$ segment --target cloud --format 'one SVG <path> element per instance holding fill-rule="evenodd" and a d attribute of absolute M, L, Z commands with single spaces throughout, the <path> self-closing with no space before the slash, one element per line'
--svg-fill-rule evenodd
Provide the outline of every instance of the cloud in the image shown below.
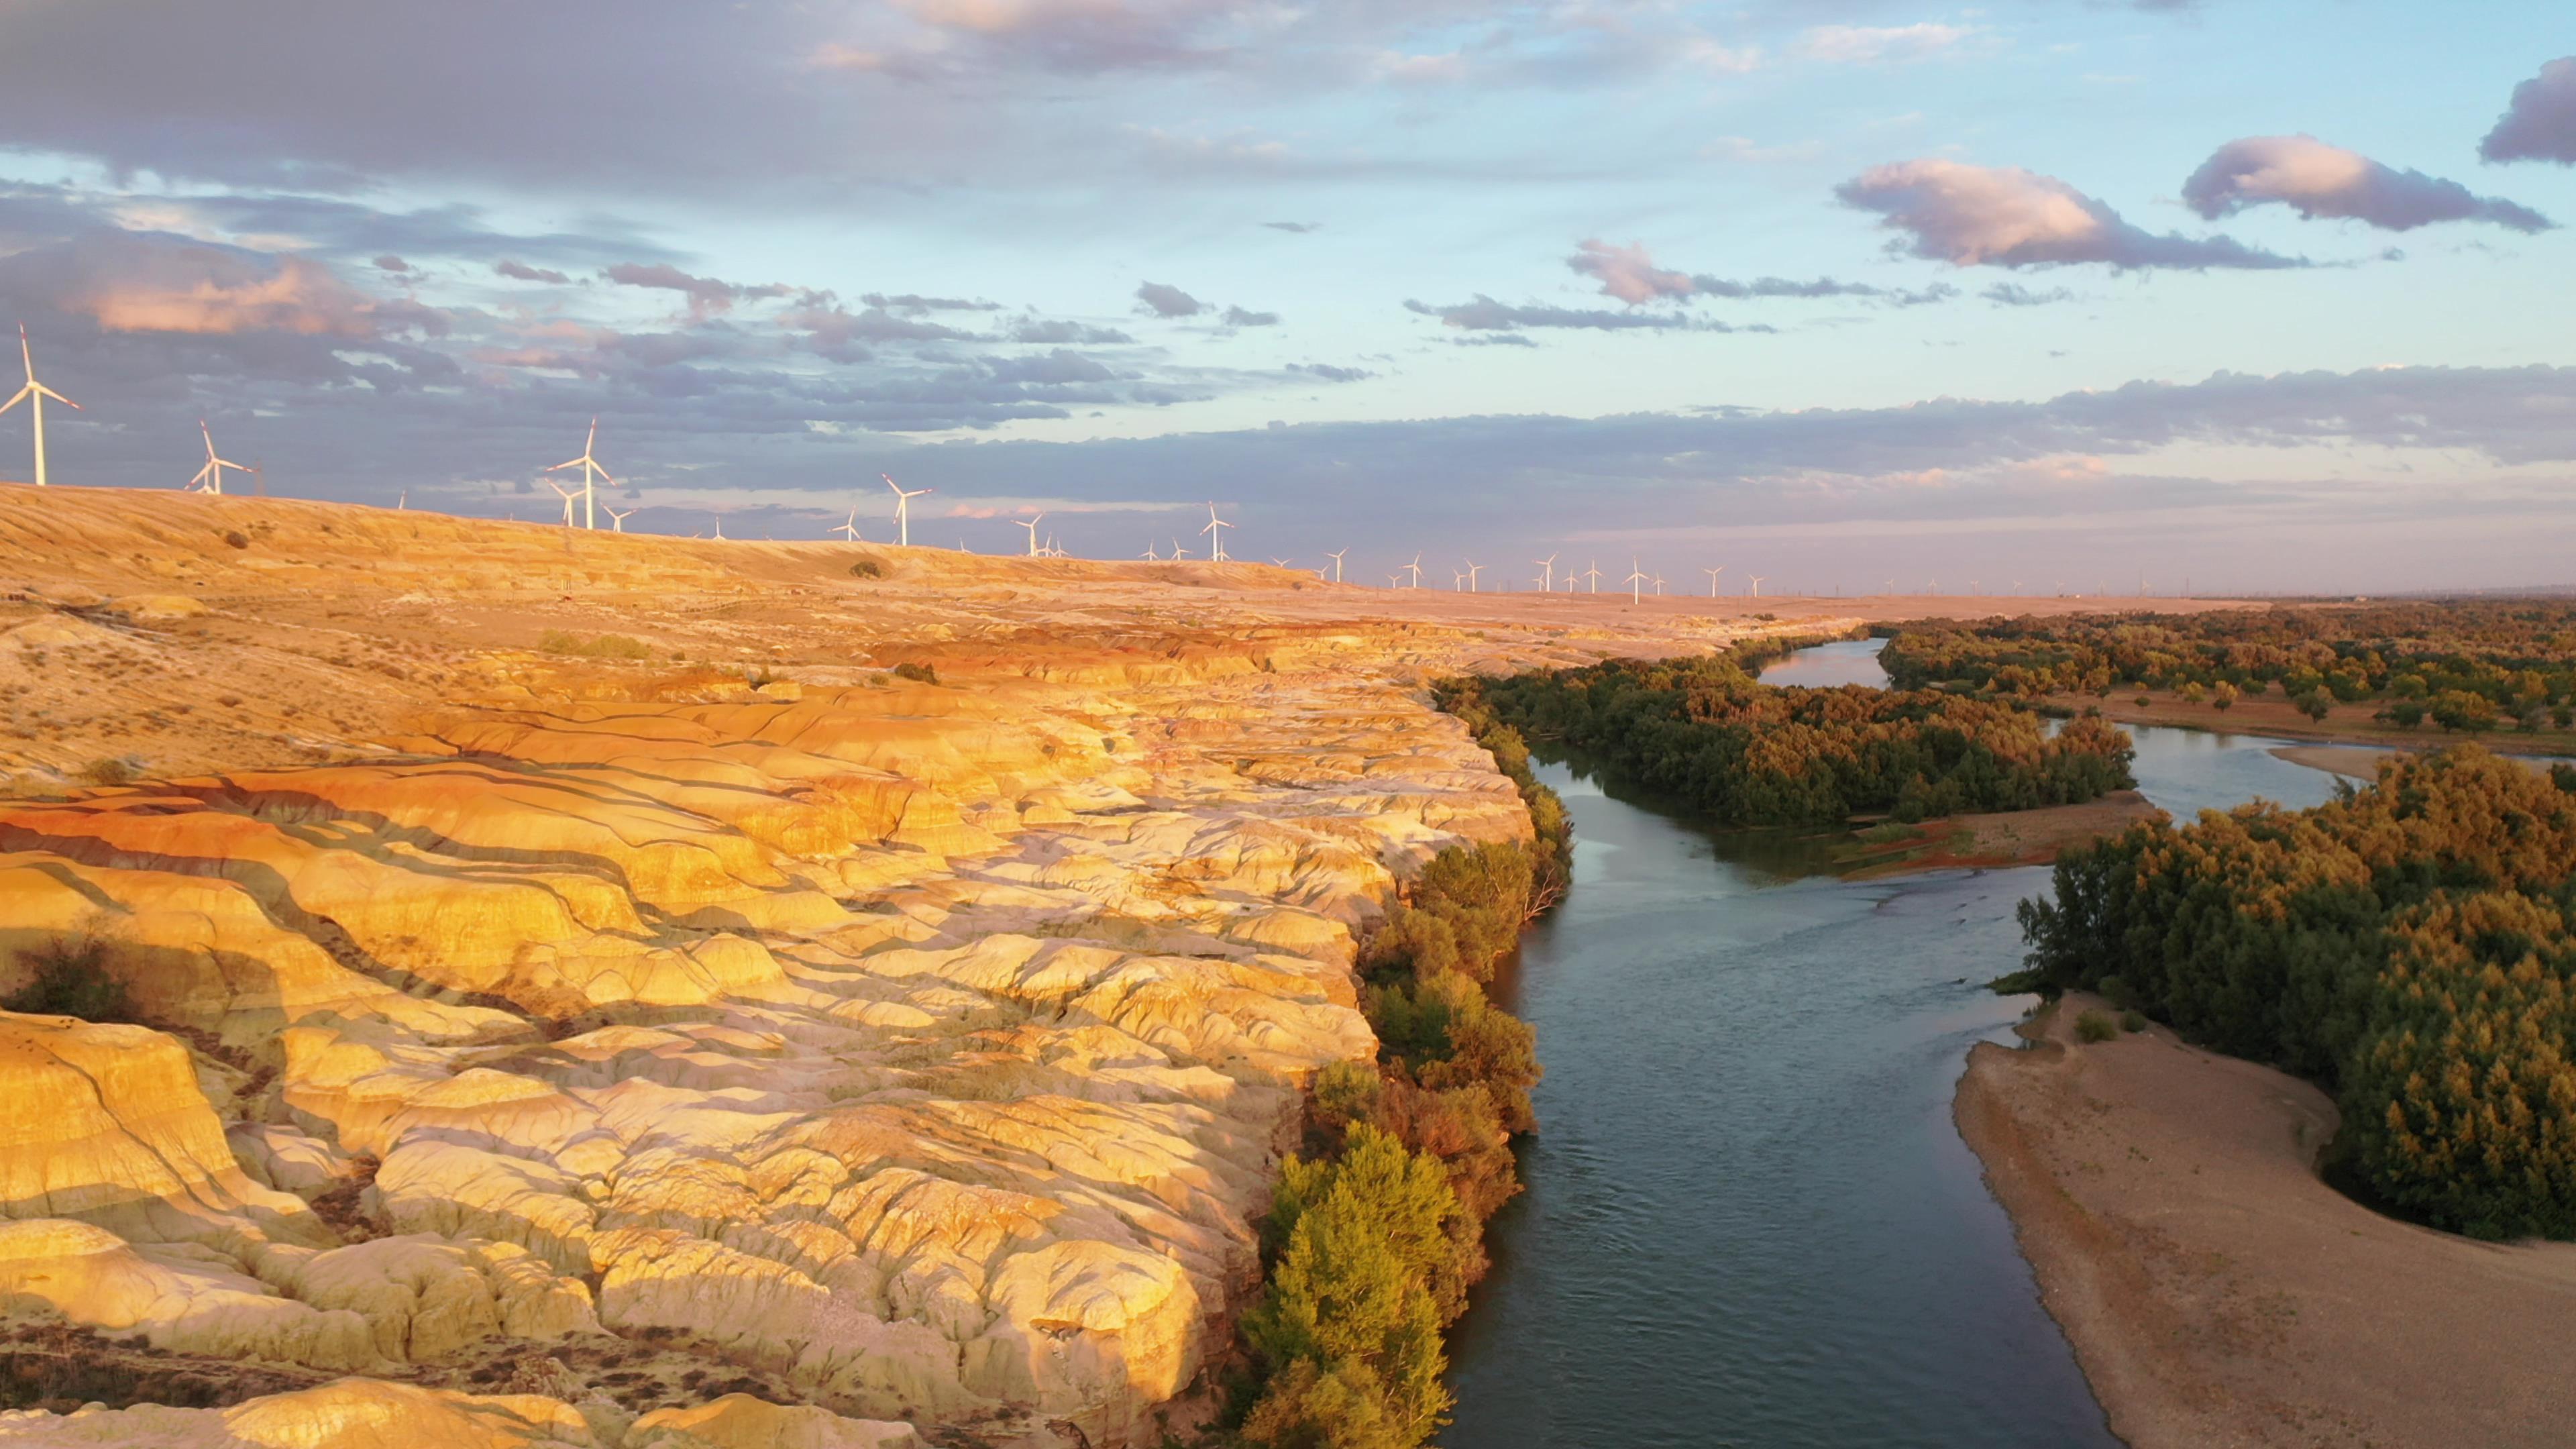
<path fill-rule="evenodd" d="M 2576 166 L 2576 55 L 2546 62 L 2536 76 L 2517 85 L 2503 114 L 2480 144 L 2480 157 L 2489 163 L 2532 159 Z"/>
<path fill-rule="evenodd" d="M 1590 329 L 1608 331 L 1685 331 L 1770 333 L 1777 329 L 1764 325 L 1739 326 L 1696 319 L 1679 313 L 1631 310 L 1625 311 L 1508 305 L 1480 293 L 1467 303 L 1436 305 L 1408 299 L 1402 304 L 1408 312 L 1438 318 L 1444 327 L 1477 332 L 1504 332 L 1522 328 Z"/>
<path fill-rule="evenodd" d="M 64 310 L 93 319 L 103 331 L 196 334 L 284 333 L 300 336 L 369 341 L 380 336 L 399 310 L 399 330 L 428 325 L 426 310 L 389 309 L 345 282 L 323 265 L 302 257 L 267 257 L 233 249 L 123 235 L 82 243 L 80 260 L 60 302 Z"/>
<path fill-rule="evenodd" d="M 1287 371 L 1317 378 L 1328 382 L 1343 383 L 1364 380 L 1376 375 L 1368 370 L 1325 364 L 1289 364 Z"/>
<path fill-rule="evenodd" d="M 2459 183 L 2411 170 L 2401 172 L 2352 151 L 2304 135 L 2241 138 L 2224 144 L 2185 181 L 2182 198 L 2202 218 L 2214 220 L 2269 203 L 2286 204 L 2305 218 L 2351 218 L 2381 229 L 2402 231 L 2441 221 L 2481 221 L 2528 233 L 2550 229 L 2553 223 L 2537 212 L 2507 200 L 2476 197 Z"/>
<path fill-rule="evenodd" d="M 1221 315 L 1221 320 L 1225 326 L 1249 328 L 1274 326 L 1280 323 L 1280 314 L 1273 312 L 1248 310 L 1240 306 L 1229 305 Z"/>
<path fill-rule="evenodd" d="M 1830 25 L 1811 28 L 1801 36 L 1795 51 L 1804 58 L 1835 63 L 1872 64 L 1923 60 L 1952 50 L 1978 32 L 1976 28 L 1926 22 L 1897 27 Z"/>
<path fill-rule="evenodd" d="M 1205 304 L 1177 287 L 1148 281 L 1141 284 L 1133 294 L 1152 315 L 1164 318 L 1196 316 L 1207 308 Z"/>
<path fill-rule="evenodd" d="M 637 288 L 676 291 L 686 296 L 691 315 L 701 317 L 728 311 L 740 300 L 774 298 L 789 294 L 793 290 L 779 283 L 748 286 L 726 282 L 716 278 L 692 275 L 666 263 L 620 263 L 605 268 L 603 274 L 612 283 Z"/>
<path fill-rule="evenodd" d="M 986 301 L 926 296 L 915 294 L 887 294 L 873 292 L 862 295 L 860 299 L 865 305 L 890 311 L 916 314 L 937 311 L 1000 311 L 1000 304 Z"/>
<path fill-rule="evenodd" d="M 1911 238 L 1891 245 L 1916 256 L 1963 266 L 2023 267 L 2100 263 L 2119 269 L 2276 269 L 2311 265 L 2305 261 L 2249 248 L 2227 237 L 2194 238 L 2148 232 L 2123 220 L 2114 210 L 2059 180 L 2023 169 L 1979 167 L 1937 158 L 1922 158 L 1873 168 L 1838 187 L 1835 194 L 1848 206 L 1880 214 L 1882 226 Z"/>
<path fill-rule="evenodd" d="M 511 259 L 503 259 L 494 264 L 494 272 L 507 279 L 566 286 L 572 279 L 561 271 L 536 267 Z"/>
<path fill-rule="evenodd" d="M 1265 228 L 1295 234 L 1308 234 L 1322 229 L 1323 223 L 1284 221 L 1267 221 L 1258 224 Z"/>
<path fill-rule="evenodd" d="M 406 260 L 399 255 L 383 254 L 373 259 L 372 265 L 377 269 L 386 273 L 398 275 L 409 274 L 414 270 Z"/>
<path fill-rule="evenodd" d="M 1565 260 L 1570 270 L 1600 281 L 1602 294 L 1635 306 L 1661 301 L 1682 301 L 1703 296 L 1734 300 L 1778 298 L 1811 299 L 1850 297 L 1880 300 L 1899 307 L 1936 303 L 1957 296 L 1957 289 L 1938 282 L 1921 290 L 1894 289 L 1821 277 L 1803 281 L 1767 276 L 1744 281 L 1699 274 L 1687 274 L 1659 267 L 1641 243 L 1619 246 L 1595 239 L 1579 241 L 1577 252 Z"/>
<path fill-rule="evenodd" d="M 2058 288 L 2041 291 L 2032 290 L 2012 282 L 1998 282 L 1980 291 L 1979 296 L 1998 305 L 2012 307 L 2035 307 L 2077 300 L 2076 294 L 2069 289 Z"/>
<path fill-rule="evenodd" d="M 1123 331 L 1060 319 L 1047 319 L 1031 316 L 1016 316 L 1004 327 L 1003 335 L 1010 341 L 1034 344 L 1120 345 L 1133 343 L 1135 339 Z"/>

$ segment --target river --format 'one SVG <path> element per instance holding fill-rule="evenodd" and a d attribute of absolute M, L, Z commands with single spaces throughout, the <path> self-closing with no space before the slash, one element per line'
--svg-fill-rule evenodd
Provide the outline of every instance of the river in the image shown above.
<path fill-rule="evenodd" d="M 1546 1078 L 1535 1095 L 1541 1126 L 1522 1158 L 1527 1191 L 1493 1223 L 1494 1270 L 1453 1340 L 1455 1422 L 1439 1441 L 1452 1449 L 1659 1449 L 1663 1446 L 1961 1446 L 2056 1449 L 2116 1445 L 1949 1113 L 1967 1047 L 2008 1035 L 2030 998 L 1995 997 L 1981 983 L 2020 964 L 2015 902 L 2046 889 L 2045 868 L 1936 873 L 1863 883 L 1796 873 L 1774 842 L 1714 831 L 1551 765 L 1540 774 L 1565 796 L 1577 829 L 1573 891 L 1529 936 L 1506 991 L 1535 1027 Z M 2259 796 L 2304 806 L 2329 797 L 2334 778 L 2271 756 L 2276 740 L 2135 728 L 2141 790 L 2178 816 Z M 1770 682 L 1883 684 L 1872 640 L 1807 649 L 1764 672 Z"/>

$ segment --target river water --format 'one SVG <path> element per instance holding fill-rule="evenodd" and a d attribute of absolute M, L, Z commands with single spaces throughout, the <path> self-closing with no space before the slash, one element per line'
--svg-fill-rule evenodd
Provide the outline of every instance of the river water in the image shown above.
<path fill-rule="evenodd" d="M 2046 868 L 1942 872 L 1860 883 L 1801 873 L 1775 841 L 1707 829 L 1552 765 L 1540 774 L 1565 796 L 1576 826 L 1575 885 L 1564 905 L 1529 934 L 1509 991 L 1515 1011 L 1534 1022 L 1546 1078 L 1535 1095 L 1542 1127 L 1523 1154 L 1526 1192 L 1494 1221 L 1495 1268 L 1452 1342 L 1455 1422 L 1439 1441 L 1452 1449 L 1659 1449 L 1664 1446 L 1959 1446 L 2058 1449 L 2116 1444 L 1948 1112 L 1969 1045 L 2004 1040 L 2030 998 L 1995 997 L 1981 983 L 2020 965 L 2014 903 L 2047 888 Z M 2272 757 L 2277 740 L 2136 728 L 2140 788 L 2178 817 L 2260 796 L 2296 806 L 2328 798 L 2334 778 Z M 1883 684 L 1872 640 L 1809 649 L 1764 673 L 1770 682 Z"/>

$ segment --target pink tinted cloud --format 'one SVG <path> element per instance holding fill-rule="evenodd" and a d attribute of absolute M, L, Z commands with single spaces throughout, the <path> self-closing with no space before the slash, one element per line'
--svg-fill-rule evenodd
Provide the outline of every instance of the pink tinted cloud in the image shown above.
<path fill-rule="evenodd" d="M 2506 199 L 2475 196 L 2459 183 L 2412 170 L 2399 171 L 2357 153 L 2304 135 L 2241 138 L 2221 146 L 2184 184 L 2183 199 L 2203 218 L 2215 219 L 2269 203 L 2288 205 L 2303 217 L 2353 219 L 2381 229 L 2402 231 L 2441 221 L 2481 221 L 2528 233 L 2551 229 L 2552 223 L 2539 213 Z"/>
<path fill-rule="evenodd" d="M 217 334 L 271 332 L 371 340 L 383 334 L 390 316 L 383 305 L 344 282 L 321 263 L 298 257 L 260 258 L 210 247 L 123 249 L 66 296 L 65 310 L 91 317 L 106 331 Z M 405 308 L 400 324 L 438 330 L 425 309 Z"/>
<path fill-rule="evenodd" d="M 2256 250 L 2224 237 L 2198 238 L 2146 232 L 2060 179 L 2016 167 L 1984 167 L 1927 157 L 1872 168 L 1837 188 L 1838 198 L 1857 209 L 1879 213 L 1884 227 L 1906 238 L 1893 245 L 1913 255 L 1958 265 L 2014 267 L 2098 263 L 2118 268 L 2281 268 L 2307 265 L 2302 261 Z"/>
<path fill-rule="evenodd" d="M 1633 306 L 1658 300 L 1688 298 L 1697 290 L 1690 275 L 1657 267 L 1641 242 L 1622 247 L 1596 239 L 1579 241 L 1577 253 L 1566 262 L 1573 271 L 1599 279 L 1603 293 Z"/>

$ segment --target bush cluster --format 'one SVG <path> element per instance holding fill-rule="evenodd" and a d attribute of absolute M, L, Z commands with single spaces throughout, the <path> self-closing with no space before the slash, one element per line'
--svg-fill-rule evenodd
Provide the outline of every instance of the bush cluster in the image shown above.
<path fill-rule="evenodd" d="M 2375 784 L 2308 811 L 2257 804 L 2176 830 L 2146 825 L 2059 858 L 2050 897 L 2021 904 L 2029 970 L 1998 985 L 2021 989 L 2087 988 L 2123 1000 L 2207 1046 L 2311 1076 L 2338 1094 L 2344 1123 L 2327 1168 L 2359 1195 L 2437 1227 L 2484 1237 L 2576 1237 L 2576 902 L 2576 769 L 2546 775 L 2467 745 L 2384 764 Z"/>
<path fill-rule="evenodd" d="M 1642 786 L 1726 824 L 1752 826 L 1834 824 L 1860 814 L 1884 813 L 1908 822 L 1970 811 L 2012 810 L 2086 801 L 2131 784 L 2127 735 L 2094 716 L 2070 721 L 2052 737 L 2037 714 L 2010 703 L 1973 700 L 1938 692 L 1765 686 L 1752 676 L 1760 661 L 1789 646 L 1774 642 L 1725 656 L 1664 662 L 1612 661 L 1580 669 L 1535 672 L 1483 684 L 1480 697 L 1494 715 L 1534 738 L 1559 741 Z"/>
<path fill-rule="evenodd" d="M 541 638 L 539 646 L 543 652 L 602 659 L 644 660 L 652 656 L 651 646 L 631 637 L 605 633 L 587 638 L 566 631 L 548 630 Z"/>
<path fill-rule="evenodd" d="M 1238 1442 L 1261 1449 L 1414 1449 L 1438 1430 L 1449 1406 L 1440 1331 L 1466 1309 L 1468 1290 L 1486 1271 L 1483 1224 L 1520 1189 L 1509 1139 L 1535 1125 L 1528 1094 L 1540 1076 L 1530 1027 L 1492 1004 L 1483 990 L 1529 920 L 1563 895 L 1571 834 L 1561 801 L 1533 776 L 1520 737 L 1482 708 L 1466 681 L 1437 691 L 1519 787 L 1539 828 L 1535 841 L 1452 847 L 1431 860 L 1363 947 L 1364 1005 L 1381 1043 L 1378 1061 L 1337 1063 L 1319 1074 L 1309 1101 L 1307 1151 L 1286 1161 L 1263 1236 L 1270 1271 L 1263 1295 L 1241 1324 L 1253 1371 L 1239 1398 Z"/>
<path fill-rule="evenodd" d="M 124 986 L 108 971 L 109 943 L 94 934 L 78 933 L 55 937 L 20 954 L 23 962 L 31 968 L 32 978 L 25 987 L 0 999 L 0 1010 L 22 1013 L 66 1015 L 94 1022 L 133 1021 L 133 1010 Z"/>

